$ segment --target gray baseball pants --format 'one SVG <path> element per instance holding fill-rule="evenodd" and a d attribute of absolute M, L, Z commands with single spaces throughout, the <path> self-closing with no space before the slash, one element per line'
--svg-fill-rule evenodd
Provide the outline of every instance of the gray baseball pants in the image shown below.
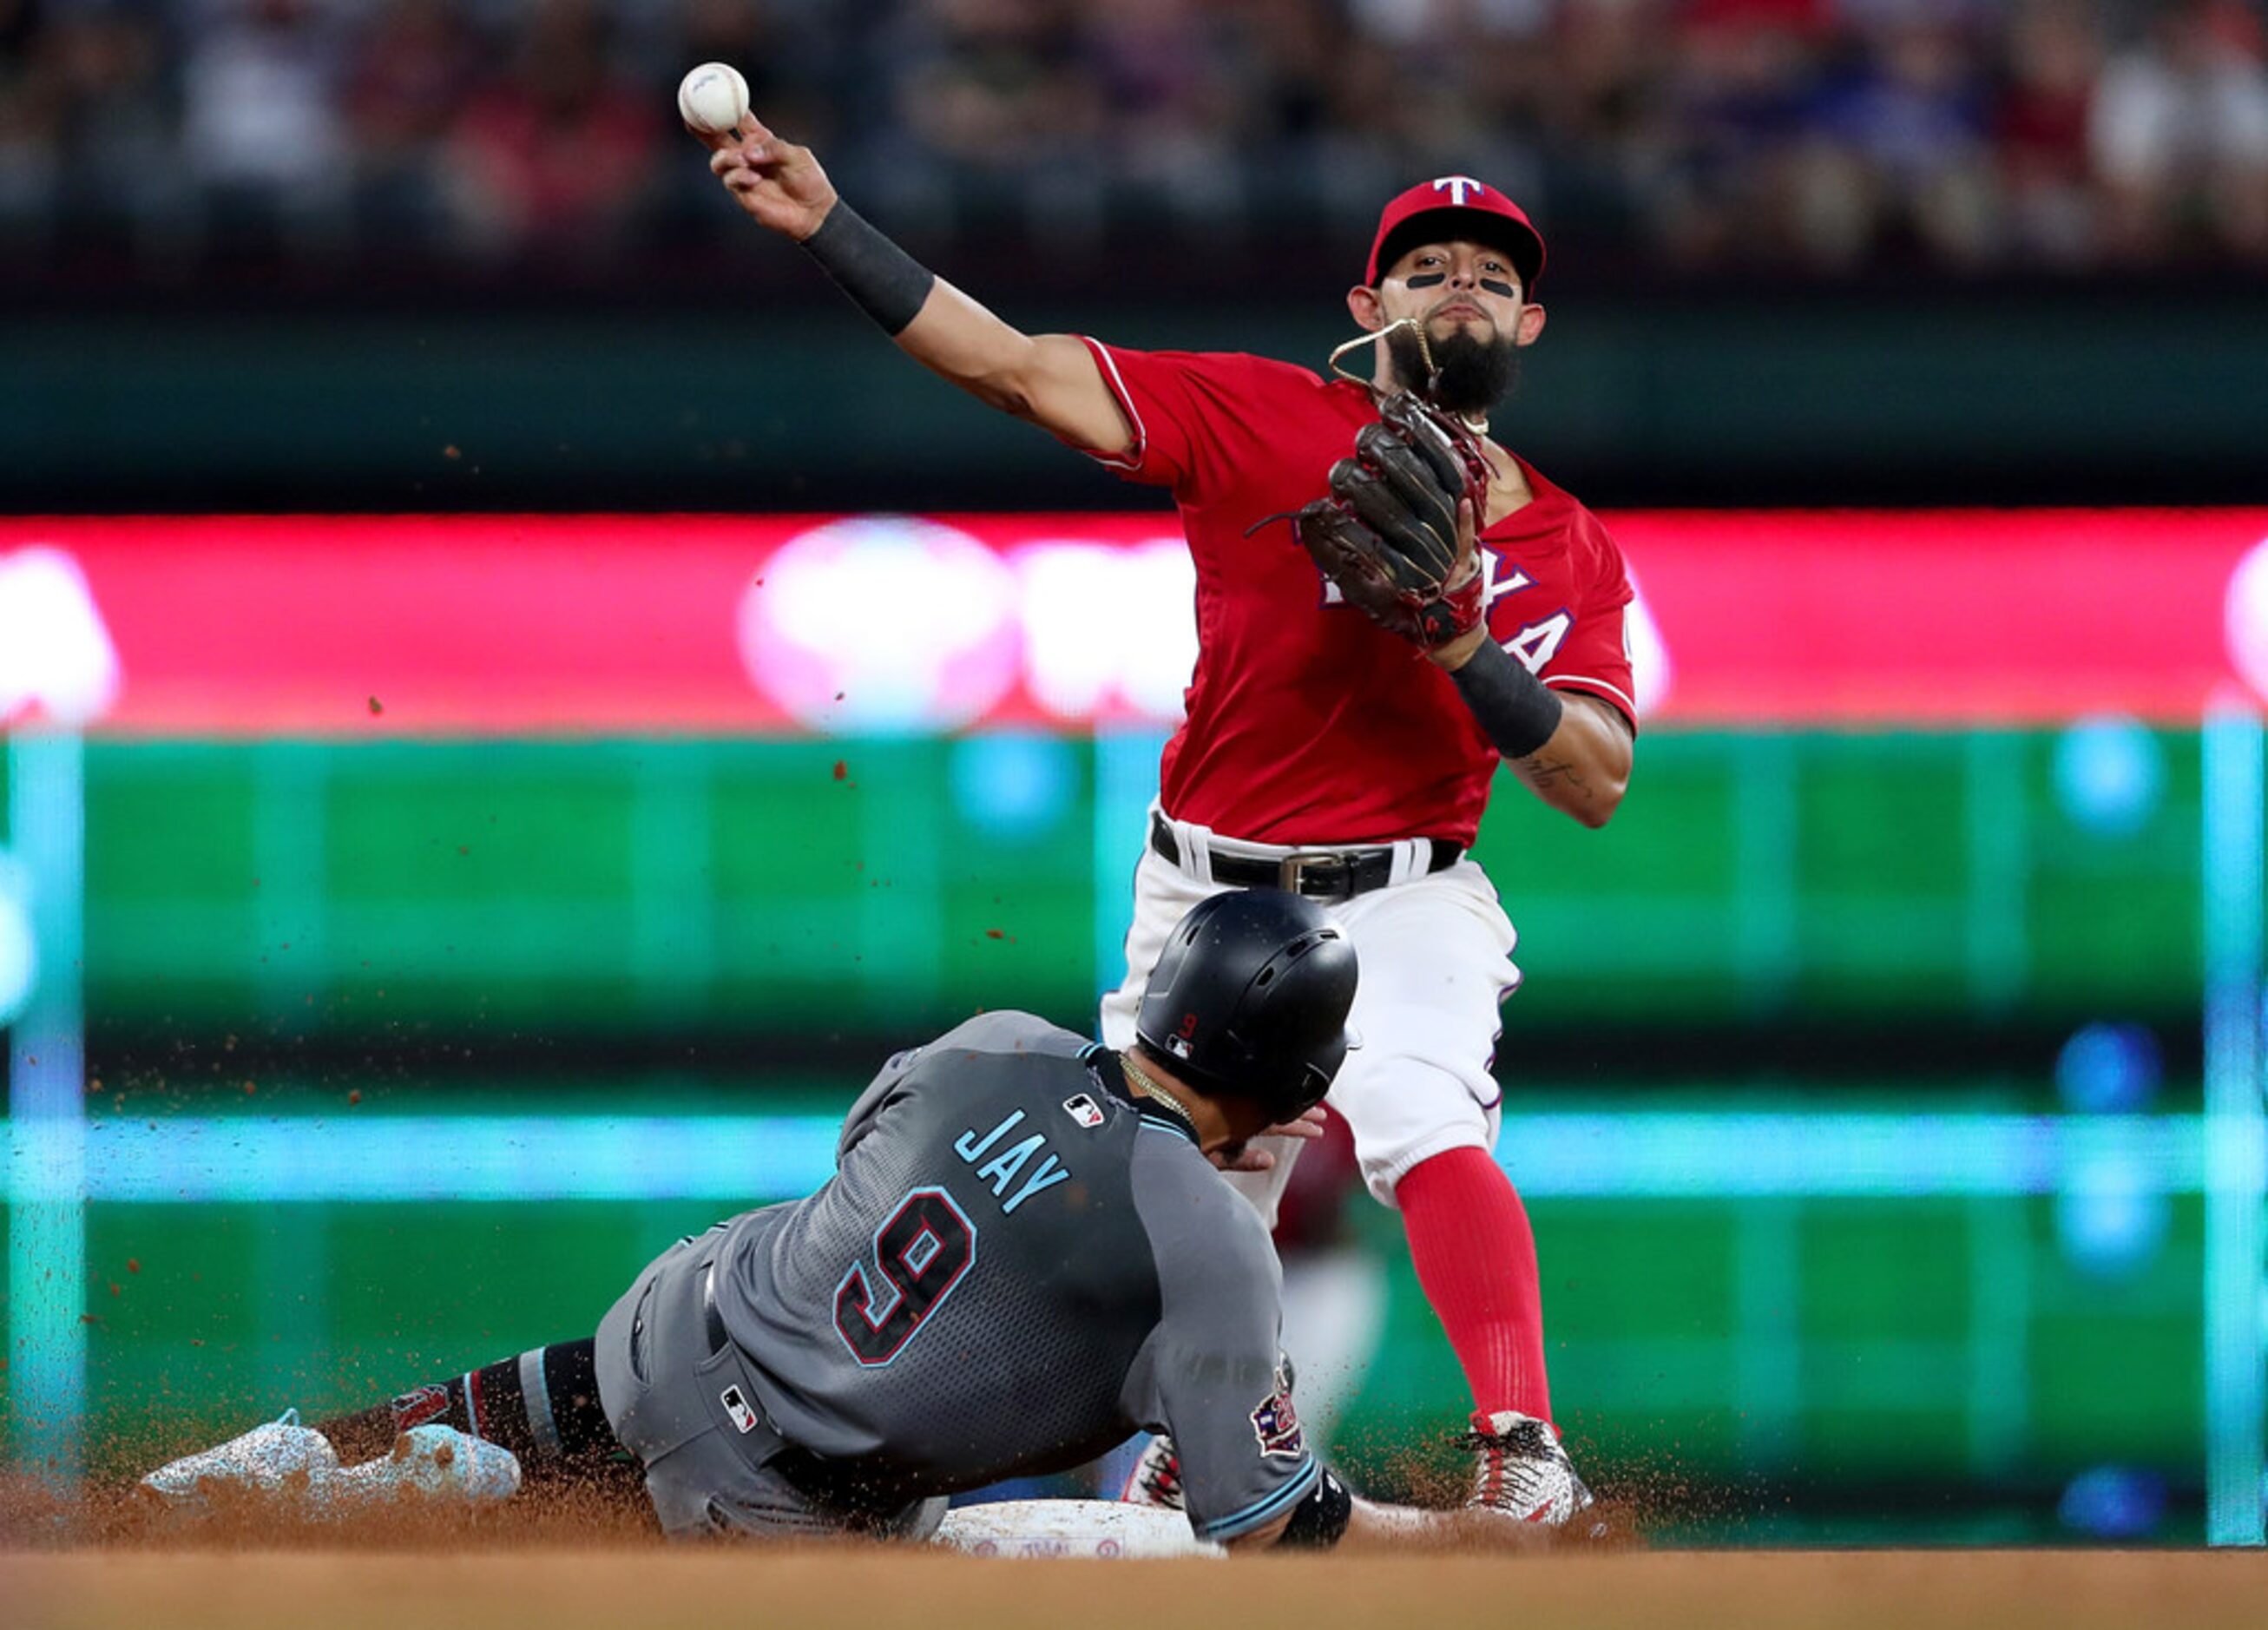
<path fill-rule="evenodd" d="M 644 1464 L 647 1489 L 665 1533 L 674 1538 L 740 1535 L 778 1538 L 818 1538 L 855 1531 L 868 1536 L 924 1540 L 934 1533 L 949 1503 L 944 1499 L 914 1500 L 892 1511 L 850 1510 L 799 1488 L 782 1464 L 807 1461 L 765 1417 L 749 1367 L 718 1318 L 708 1292 L 710 1270 L 727 1223 L 673 1246 L 645 1268 L 599 1324 L 594 1358 L 601 1404 L 616 1436 Z"/>

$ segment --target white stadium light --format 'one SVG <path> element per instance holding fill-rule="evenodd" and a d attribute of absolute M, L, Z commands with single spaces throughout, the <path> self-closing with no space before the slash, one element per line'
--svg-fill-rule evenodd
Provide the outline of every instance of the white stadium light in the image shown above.
<path fill-rule="evenodd" d="M 1083 720 L 1117 704 L 1158 724 L 1177 721 L 1196 659 L 1195 574 L 1186 545 L 1177 538 L 1162 538 L 1126 549 L 1064 540 L 1035 544 L 1016 551 L 1012 562 L 1020 589 L 1027 682 L 1040 705 L 1058 718 Z"/>
<path fill-rule="evenodd" d="M 1631 572 L 1633 598 L 1625 614 L 1624 636 L 1626 653 L 1632 664 L 1634 702 L 1641 718 L 1653 714 L 1668 698 L 1673 687 L 1674 667 L 1669 648 L 1649 608 L 1635 570 Z"/>
<path fill-rule="evenodd" d="M 118 658 L 80 566 L 69 554 L 48 545 L 35 545 L 0 557 L 0 726 L 36 708 L 56 724 L 76 727 L 99 718 L 114 700 L 122 680 Z"/>
<path fill-rule="evenodd" d="M 876 516 L 838 520 L 799 535 L 777 550 L 744 592 L 737 617 L 742 665 L 755 686 L 805 726 L 831 734 L 953 728 L 978 719 L 1014 687 L 1019 656 L 1013 579 L 999 556 L 968 535 L 935 522 L 908 517 Z"/>
<path fill-rule="evenodd" d="M 2264 539 L 2247 551 L 2229 577 L 2223 601 L 2223 631 L 2228 659 L 2257 697 L 2268 697 L 2268 539 Z"/>

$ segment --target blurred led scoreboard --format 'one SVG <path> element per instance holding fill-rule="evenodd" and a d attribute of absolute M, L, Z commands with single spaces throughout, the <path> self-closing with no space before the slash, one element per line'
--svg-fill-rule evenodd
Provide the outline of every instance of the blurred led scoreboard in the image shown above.
<path fill-rule="evenodd" d="M 887 734 L 1017 726 L 1071 729 L 1172 721 L 1193 655 L 1192 564 L 1168 516 L 705 516 L 49 519 L 0 520 L 0 721 L 60 710 L 122 734 Z M 1609 518 L 1640 587 L 1633 640 L 1648 722 L 1719 726 L 2048 723 L 2102 711 L 2186 724 L 2226 685 L 2268 680 L 2268 509 L 2219 512 L 1631 513 Z M 1307 571 L 1281 527 L 1245 544 Z"/>
<path fill-rule="evenodd" d="M 0 717 L 87 728 L 87 981 L 97 1024 L 169 1025 L 253 1013 L 289 1031 L 378 1032 L 411 1012 L 422 1022 L 667 1033 L 677 1028 L 896 1030 L 1007 997 L 1071 1018 L 1114 973 L 1126 867 L 1193 653 L 1193 567 L 1169 516 L 57 518 L 0 522 Z M 1610 518 L 1642 594 L 1631 629 L 1646 730 L 1634 797 L 1600 835 L 1499 798 L 1479 846 L 1524 930 L 1522 1024 L 1676 1022 L 1859 1012 L 2187 1021 L 2200 988 L 2198 719 L 2268 684 L 2266 511 L 1627 513 Z"/>

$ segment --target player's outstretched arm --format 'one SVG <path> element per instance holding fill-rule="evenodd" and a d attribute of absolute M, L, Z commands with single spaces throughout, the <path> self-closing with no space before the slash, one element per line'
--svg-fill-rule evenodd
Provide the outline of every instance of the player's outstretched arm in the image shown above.
<path fill-rule="evenodd" d="M 1474 1508 L 1429 1509 L 1375 1502 L 1356 1496 L 1341 1550 L 1392 1551 L 1402 1555 L 1416 1551 L 1521 1551 L 1549 1547 L 1557 1537 L 1552 1530 L 1518 1522 L 1498 1512 Z"/>
<path fill-rule="evenodd" d="M 761 224 L 801 245 L 909 356 L 987 404 L 1035 424 L 1072 445 L 1106 454 L 1123 454 L 1133 446 L 1133 434 L 1087 345 L 1072 336 L 1027 336 L 919 264 L 842 201 L 810 149 L 781 139 L 750 114 L 733 133 L 701 136 L 711 151 L 711 166 L 743 210 Z"/>
<path fill-rule="evenodd" d="M 1344 1530 L 1329 1548 L 1348 1551 L 1394 1551 L 1406 1555 L 1413 1551 L 1522 1550 L 1548 1545 L 1555 1536 L 1528 1524 L 1521 1523 L 1495 1512 L 1469 1508 L 1438 1510 L 1382 1503 L 1350 1494 Z M 1297 1513 L 1293 1513 L 1226 1543 L 1231 1553 L 1244 1553 L 1275 1549 L 1283 1544 Z"/>

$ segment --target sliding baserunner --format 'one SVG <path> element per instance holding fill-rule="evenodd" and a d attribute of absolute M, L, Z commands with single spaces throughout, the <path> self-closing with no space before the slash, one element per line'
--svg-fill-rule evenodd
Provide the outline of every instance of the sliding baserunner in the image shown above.
<path fill-rule="evenodd" d="M 989 1013 L 887 1063 L 849 1113 L 833 1178 L 809 1198 L 747 1213 L 671 1247 L 644 1271 L 586 1339 L 542 1348 L 310 1427 L 290 1417 L 151 1474 L 142 1485 L 160 1503 L 192 1506 L 233 1485 L 337 1506 L 403 1485 L 474 1501 L 507 1498 L 521 1483 L 630 1462 L 664 1531 L 673 1536 L 930 1538 L 955 1492 L 1082 1465 L 1141 1429 L 1170 1432 L 1181 1452 L 1189 1533 L 1231 1548 L 1332 1545 L 1346 1536 L 1498 1535 L 1513 1544 L 1528 1530 L 1494 1514 L 1418 1512 L 1358 1500 L 1305 1442 L 1278 1351 L 1278 1267 L 1258 1216 L 1222 1179 L 1223 1169 L 1261 1169 L 1270 1156 L 1247 1146 L 1265 1131 L 1306 1128 L 1347 1053 L 1355 950 L 1319 904 L 1278 890 L 1215 895 L 1186 914 L 1149 979 L 1132 1045 L 1116 1052 L 1024 1013 Z"/>

